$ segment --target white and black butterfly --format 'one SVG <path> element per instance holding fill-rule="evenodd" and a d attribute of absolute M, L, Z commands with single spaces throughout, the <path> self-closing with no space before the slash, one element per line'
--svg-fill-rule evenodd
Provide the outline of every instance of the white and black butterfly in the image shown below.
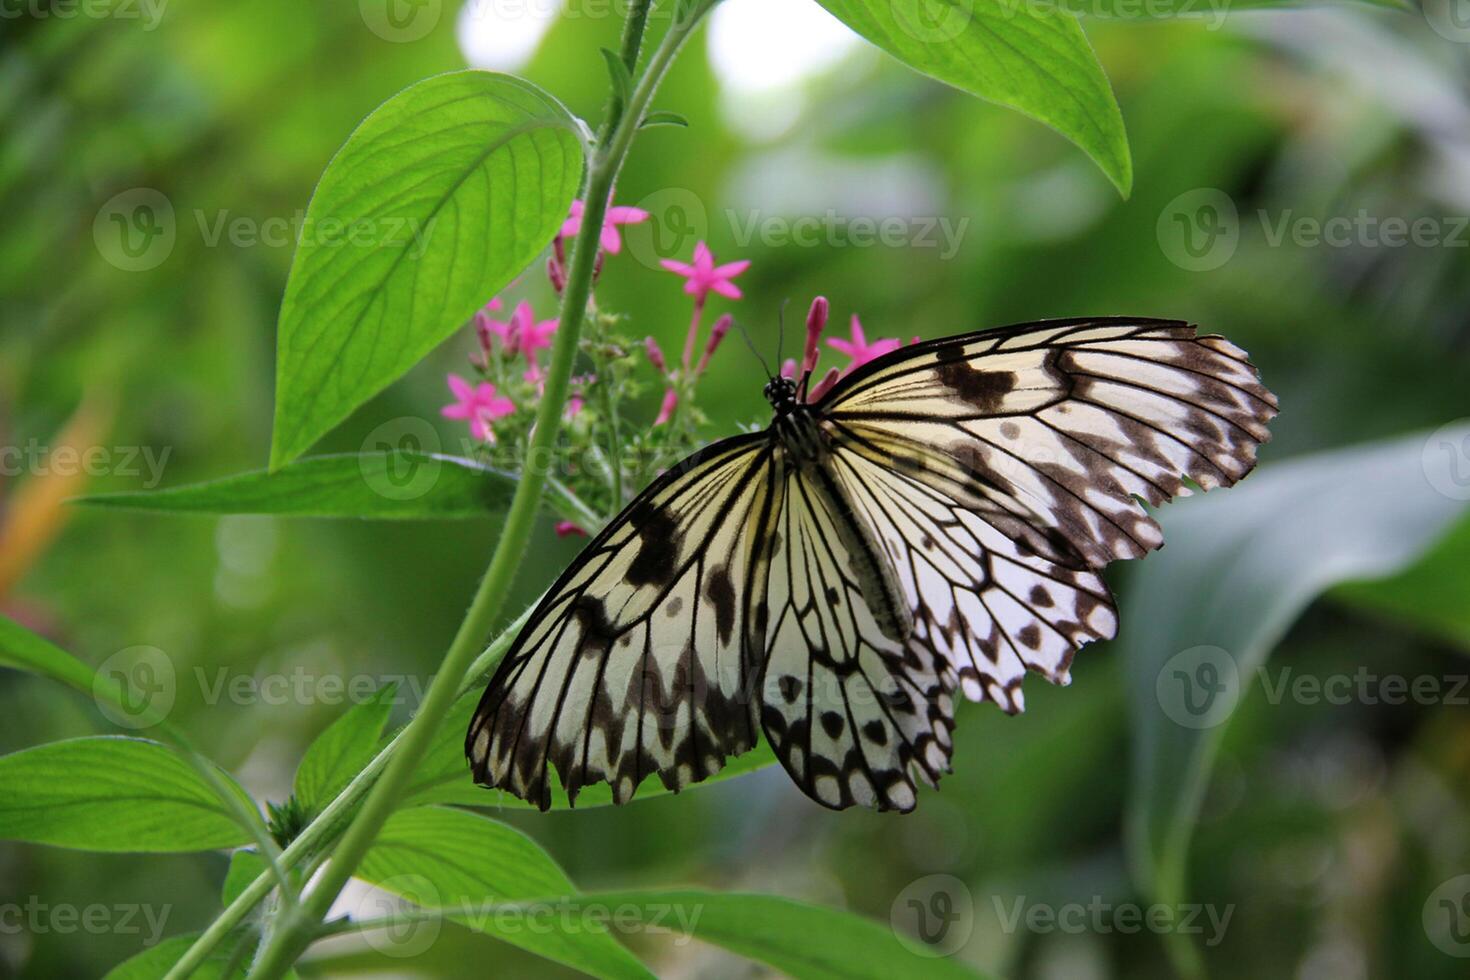
<path fill-rule="evenodd" d="M 1240 348 L 1178 321 L 1100 317 L 1028 323 L 912 345 L 876 359 L 844 378 L 812 405 L 805 401 L 806 384 L 777 377 L 765 387 L 776 416 L 768 429 L 715 442 L 663 474 L 597 535 L 544 597 L 491 680 L 469 727 L 465 747 L 476 780 L 547 808 L 552 800 L 548 766 L 555 764 L 570 801 L 582 786 L 605 780 L 620 804 L 652 773 L 673 791 L 708 777 L 764 735 L 801 791 L 824 806 L 912 810 L 917 777 L 932 786 L 950 766 L 954 691 L 1020 712 L 1026 670 L 1065 685 L 1076 649 L 1116 633 L 1116 608 L 1097 570 L 1113 560 L 1139 557 L 1162 544 L 1161 528 L 1143 509 L 1191 491 L 1233 484 L 1251 470 L 1277 404 Z"/>

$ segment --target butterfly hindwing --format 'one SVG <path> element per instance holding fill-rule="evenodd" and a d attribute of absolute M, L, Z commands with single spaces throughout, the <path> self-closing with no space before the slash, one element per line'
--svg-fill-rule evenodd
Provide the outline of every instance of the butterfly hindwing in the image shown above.
<path fill-rule="evenodd" d="M 765 435 L 748 435 L 713 444 L 663 475 L 593 540 L 545 596 L 497 670 L 473 718 L 465 744 L 475 778 L 484 785 L 503 788 L 546 809 L 551 801 L 547 764 L 555 764 L 570 799 L 585 785 L 606 780 L 617 802 L 625 802 L 645 777 L 656 773 L 667 787 L 675 790 L 720 770 L 726 758 L 752 748 L 756 735 L 750 695 L 756 673 L 746 654 L 746 612 L 759 533 L 772 519 L 772 447 Z"/>
<path fill-rule="evenodd" d="M 899 470 L 892 469 L 862 447 L 837 443 L 832 467 L 863 516 L 875 528 L 886 555 L 895 568 L 914 613 L 914 632 L 908 643 L 915 654 L 932 663 L 947 691 L 959 686 L 970 700 L 991 700 L 1012 714 L 1024 707 L 1020 683 L 1027 671 L 1039 673 L 1055 683 L 1067 684 L 1072 656 L 1084 643 L 1113 636 L 1117 621 L 1111 597 L 1101 578 L 1075 558 L 1064 563 L 1047 556 L 1043 537 L 1001 533 L 1007 516 L 988 508 L 983 500 L 959 500 Z"/>
<path fill-rule="evenodd" d="M 855 518 L 813 477 L 788 464 L 781 469 L 784 505 L 769 546 L 763 604 L 755 619 L 763 638 L 762 727 L 783 767 L 810 798 L 835 809 L 855 804 L 907 811 L 916 804 L 915 774 L 932 786 L 949 766 L 952 722 L 950 698 L 933 669 L 933 660 L 915 658 L 904 643 L 888 636 L 871 609 L 861 569 L 866 561 L 888 562 L 882 553 L 859 557 L 852 554 L 866 534 L 851 534 L 839 522 Z"/>

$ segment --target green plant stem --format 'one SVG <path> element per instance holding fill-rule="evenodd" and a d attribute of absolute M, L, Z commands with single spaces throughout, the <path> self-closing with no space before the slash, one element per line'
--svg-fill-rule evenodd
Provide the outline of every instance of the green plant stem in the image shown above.
<path fill-rule="evenodd" d="M 343 818 L 365 796 L 396 750 L 402 735 L 400 731 L 327 805 L 280 854 L 279 867 L 286 871 L 317 856 L 331 841 Z M 166 975 L 165 980 L 181 980 L 191 974 L 270 892 L 273 886 L 273 874 L 267 870 L 253 879 L 210 925 Z M 457 694 L 461 694 L 488 672 L 508 650 L 515 636 L 529 618 L 534 603 L 504 629 L 477 659 L 461 681 Z"/>
<path fill-rule="evenodd" d="M 317 934 L 328 910 L 388 819 L 457 692 L 457 688 L 509 592 L 527 544 L 550 469 L 589 297 L 600 237 L 613 184 L 660 79 L 710 3 L 704 2 L 674 21 L 629 102 L 594 155 L 586 193 L 582 224 L 573 250 L 554 349 L 525 470 L 516 491 L 500 539 L 470 607 L 419 710 L 400 735 L 399 744 L 341 840 L 312 891 L 294 909 L 285 909 L 251 970 L 251 977 L 273 980 L 283 975 Z"/>

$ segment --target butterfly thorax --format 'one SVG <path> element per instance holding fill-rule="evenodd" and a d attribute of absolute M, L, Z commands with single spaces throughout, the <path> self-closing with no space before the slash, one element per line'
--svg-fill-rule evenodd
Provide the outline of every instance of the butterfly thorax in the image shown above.
<path fill-rule="evenodd" d="M 788 378 L 773 378 L 764 389 L 765 396 L 775 411 L 772 427 L 792 461 L 803 469 L 824 461 L 827 453 L 825 440 L 819 425 L 817 413 L 798 397 L 796 384 Z"/>

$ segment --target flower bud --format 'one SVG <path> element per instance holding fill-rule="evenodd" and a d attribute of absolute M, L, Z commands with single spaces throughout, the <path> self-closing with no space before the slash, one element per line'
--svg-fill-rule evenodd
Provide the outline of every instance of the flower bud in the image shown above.
<path fill-rule="evenodd" d="M 650 363 L 659 373 L 667 373 L 667 365 L 665 357 L 660 347 L 652 336 L 647 336 L 644 343 L 646 355 Z"/>
<path fill-rule="evenodd" d="M 814 370 L 819 351 L 818 346 L 820 335 L 826 324 L 829 313 L 829 302 L 824 296 L 818 296 L 814 300 L 808 312 L 806 324 L 806 339 L 802 363 L 803 373 Z"/>

